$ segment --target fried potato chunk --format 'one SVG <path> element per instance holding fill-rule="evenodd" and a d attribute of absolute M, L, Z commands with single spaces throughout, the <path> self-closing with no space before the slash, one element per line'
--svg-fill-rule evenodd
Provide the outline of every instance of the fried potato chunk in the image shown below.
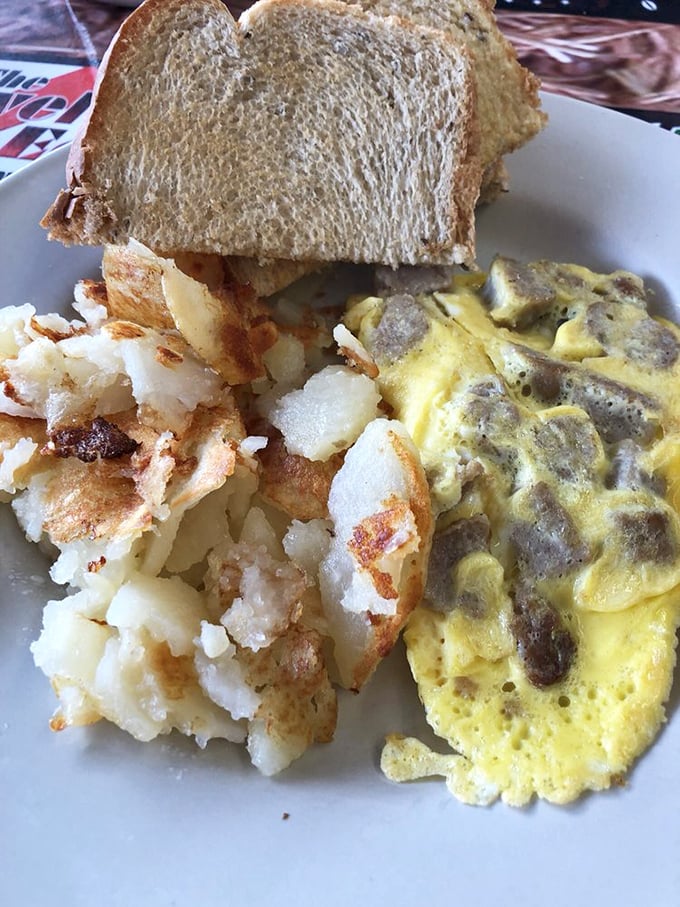
<path fill-rule="evenodd" d="M 106 305 L 110 315 L 161 329 L 176 328 L 193 349 L 231 385 L 243 384 L 265 374 L 261 356 L 276 340 L 277 330 L 266 309 L 260 304 L 252 287 L 234 282 L 218 256 L 180 256 L 176 259 L 156 255 L 142 244 L 132 241 L 125 247 L 108 246 L 105 251 L 103 269 L 106 288 Z"/>
<path fill-rule="evenodd" d="M 328 498 L 332 481 L 343 461 L 343 455 L 339 453 L 334 454 L 326 461 L 314 461 L 298 455 L 289 453 L 282 438 L 276 437 L 269 440 L 268 445 L 257 455 L 262 467 L 260 486 L 263 497 L 270 503 L 286 512 L 290 517 L 300 520 L 323 519 L 328 518 Z"/>
<path fill-rule="evenodd" d="M 377 419 L 370 423 L 347 455 L 331 486 L 329 510 L 334 532 L 329 549 L 319 568 L 321 598 L 335 645 L 335 657 L 343 685 L 358 690 L 372 673 L 381 659 L 390 651 L 413 608 L 418 604 L 423 591 L 432 530 L 432 519 L 427 482 L 416 451 L 402 424 L 391 420 Z"/>

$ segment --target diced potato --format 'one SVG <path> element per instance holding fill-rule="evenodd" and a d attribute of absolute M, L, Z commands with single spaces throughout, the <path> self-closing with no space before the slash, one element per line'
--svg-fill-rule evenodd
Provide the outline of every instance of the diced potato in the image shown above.
<path fill-rule="evenodd" d="M 273 425 L 281 431 L 290 453 L 301 455 L 311 460 L 327 460 L 336 452 L 348 449 L 359 436 L 365 427 L 378 413 L 379 394 L 373 381 L 365 375 L 358 374 L 346 366 L 327 366 L 308 380 L 302 389 L 294 391 L 282 397 L 275 406 L 270 416 Z"/>

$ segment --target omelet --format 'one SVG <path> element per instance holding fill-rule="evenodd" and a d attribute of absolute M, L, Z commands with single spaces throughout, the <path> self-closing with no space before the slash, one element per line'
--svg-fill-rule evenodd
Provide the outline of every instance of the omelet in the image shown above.
<path fill-rule="evenodd" d="M 498 256 L 487 273 L 455 277 L 449 292 L 403 293 L 353 300 L 345 322 L 377 365 L 380 394 L 414 439 L 426 470 L 437 521 L 423 602 L 412 615 L 405 633 L 408 658 L 430 726 L 451 745 L 452 753 L 435 753 L 419 741 L 394 735 L 388 739 L 381 759 L 384 772 L 395 781 L 442 774 L 453 794 L 465 803 L 486 804 L 498 799 L 519 807 L 536 797 L 566 804 L 584 792 L 622 784 L 633 761 L 651 744 L 663 722 L 675 664 L 676 631 L 680 620 L 680 330 L 648 313 L 646 288 L 637 276 L 621 270 L 605 276 L 575 265 L 541 261 L 528 265 Z"/>

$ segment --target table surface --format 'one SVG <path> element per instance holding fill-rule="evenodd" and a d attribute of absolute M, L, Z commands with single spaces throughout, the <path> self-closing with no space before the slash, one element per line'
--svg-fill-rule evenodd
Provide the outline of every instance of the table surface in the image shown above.
<path fill-rule="evenodd" d="M 676 0 L 496 0 L 498 24 L 515 47 L 522 63 L 540 76 L 544 90 L 614 108 L 680 133 L 680 3 Z M 57 146 L 70 142 L 87 108 L 98 62 L 133 3 L 78 0 L 2 0 L 0 7 L 0 179 Z M 251 3 L 226 3 L 235 15 Z"/>

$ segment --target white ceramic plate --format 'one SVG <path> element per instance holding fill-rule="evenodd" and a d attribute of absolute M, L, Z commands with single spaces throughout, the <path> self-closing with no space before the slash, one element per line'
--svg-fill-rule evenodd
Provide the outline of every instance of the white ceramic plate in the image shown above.
<path fill-rule="evenodd" d="M 338 732 L 332 745 L 315 748 L 277 779 L 259 777 L 240 748 L 214 742 L 203 753 L 178 735 L 145 745 L 104 724 L 54 735 L 46 726 L 55 704 L 48 682 L 34 666 L 27 647 L 39 632 L 42 602 L 50 593 L 45 560 L 21 538 L 8 507 L 1 507 L 0 524 L 0 903 L 26 906 L 161 905 L 287 905 L 329 907 L 355 905 L 544 905 L 672 905 L 680 899 L 680 720 L 677 683 L 669 709 L 669 721 L 653 748 L 632 771 L 628 788 L 590 796 L 565 809 L 540 803 L 520 812 L 498 804 L 487 810 L 457 804 L 438 780 L 397 787 L 383 779 L 377 767 L 385 732 L 423 733 L 424 720 L 399 646 L 360 696 L 342 695 Z M 480 263 L 497 251 L 525 258 L 549 257 L 606 269 L 623 266 L 642 274 L 656 289 L 660 309 L 680 314 L 680 259 L 677 232 L 680 203 L 680 140 L 654 127 L 583 103 L 548 96 L 544 100 L 552 121 L 543 134 L 511 159 L 512 191 L 479 216 Z M 65 153 L 60 152 L 30 167 L 0 186 L 0 301 L 4 304 L 32 302 L 45 311 L 66 308 L 76 278 L 97 274 L 99 251 L 50 245 L 36 223 L 62 184 Z"/>

